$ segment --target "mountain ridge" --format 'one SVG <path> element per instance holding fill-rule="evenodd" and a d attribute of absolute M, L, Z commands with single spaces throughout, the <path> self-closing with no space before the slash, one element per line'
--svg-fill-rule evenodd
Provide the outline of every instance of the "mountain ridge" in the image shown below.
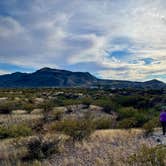
<path fill-rule="evenodd" d="M 27 73 L 17 72 L 9 74 L 1 75 L 0 76 L 0 87 L 3 88 L 27 88 L 29 87 L 33 88 L 40 87 L 91 87 L 106 86 L 110 88 L 144 88 L 157 89 L 166 88 L 166 84 L 163 82 L 156 79 L 151 80 L 143 82 L 134 81 L 118 80 L 100 79 L 92 75 L 91 73 L 87 72 L 75 72 L 67 70 L 48 68 L 49 67 L 45 67 L 31 73 Z"/>

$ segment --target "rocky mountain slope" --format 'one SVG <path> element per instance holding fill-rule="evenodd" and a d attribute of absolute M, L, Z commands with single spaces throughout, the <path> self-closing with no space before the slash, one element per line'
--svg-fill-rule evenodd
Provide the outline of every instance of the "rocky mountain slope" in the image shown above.
<path fill-rule="evenodd" d="M 3 88 L 15 88 L 20 87 L 18 88 L 27 87 L 78 87 L 100 87 L 119 88 L 142 88 L 157 89 L 166 88 L 166 84 L 160 81 L 156 80 L 152 80 L 145 82 L 137 82 L 127 81 L 113 80 L 109 80 L 99 79 L 87 72 L 75 72 L 64 70 L 55 69 L 47 68 L 42 68 L 42 69 L 35 71 L 37 72 L 29 73 L 24 73 L 18 72 L 10 74 L 2 75 L 0 77 L 0 87 Z"/>

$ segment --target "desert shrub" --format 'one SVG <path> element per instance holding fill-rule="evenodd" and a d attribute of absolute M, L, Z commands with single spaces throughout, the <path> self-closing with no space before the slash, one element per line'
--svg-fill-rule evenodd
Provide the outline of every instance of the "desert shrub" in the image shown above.
<path fill-rule="evenodd" d="M 30 128 L 27 126 L 23 124 L 18 124 L 20 125 L 15 125 L 7 127 L 5 127 L 1 126 L 0 129 L 0 137 L 1 139 L 11 137 L 15 137 L 28 136 L 32 134 L 32 132 L 31 128 Z"/>
<path fill-rule="evenodd" d="M 95 103 L 93 104 L 103 107 L 103 111 L 107 113 L 111 113 L 112 111 L 116 111 L 116 110 L 118 106 L 111 100 L 106 98 L 107 99 L 99 99 L 93 102 Z"/>
<path fill-rule="evenodd" d="M 141 108 L 147 108 L 149 103 L 148 104 L 148 99 L 142 96 L 137 94 L 132 94 L 134 95 L 126 96 L 118 96 L 117 98 L 117 102 L 122 106 L 128 107 Z"/>
<path fill-rule="evenodd" d="M 137 122 L 135 118 L 131 117 L 129 118 L 127 118 L 122 120 L 118 122 L 117 126 L 118 128 L 122 128 L 126 129 L 135 127 Z"/>
<path fill-rule="evenodd" d="M 60 140 L 59 139 L 49 140 L 44 139 L 40 137 L 36 137 L 36 138 L 31 139 L 27 144 L 28 155 L 24 158 L 33 160 L 36 159 L 38 159 L 39 160 L 47 158 L 53 154 L 58 153 L 60 152 L 59 147 Z"/>
<path fill-rule="evenodd" d="M 44 111 L 47 111 L 45 112 L 52 110 L 52 109 L 54 106 L 54 101 L 52 100 L 45 100 L 44 102 L 40 104 L 40 107 L 44 109 Z"/>
<path fill-rule="evenodd" d="M 40 108 L 44 109 L 43 110 L 43 119 L 44 123 L 47 123 L 49 120 L 49 114 L 52 110 L 54 106 L 54 105 L 53 101 L 49 100 L 47 101 L 46 101 L 41 104 L 40 103 Z"/>
<path fill-rule="evenodd" d="M 143 125 L 144 133 L 146 136 L 147 136 L 153 133 L 154 132 L 154 128 L 159 126 L 159 121 L 158 117 L 156 118 L 154 118 L 148 121 L 148 122 Z"/>
<path fill-rule="evenodd" d="M 5 103 L 1 103 L 0 106 L 0 114 L 10 114 L 12 111 L 13 110 L 15 109 L 15 103 L 13 102 L 3 102 Z"/>
<path fill-rule="evenodd" d="M 64 99 L 60 106 L 64 106 L 73 105 L 81 104 L 81 100 L 79 99 Z"/>
<path fill-rule="evenodd" d="M 26 111 L 30 113 L 35 107 L 34 106 L 34 104 L 30 103 L 29 103 L 26 103 L 22 104 L 21 108 L 25 110 L 28 110 Z"/>
<path fill-rule="evenodd" d="M 53 120 L 61 120 L 62 117 L 64 113 L 64 111 L 60 110 L 56 110 L 58 111 L 54 111 L 52 114 Z"/>
<path fill-rule="evenodd" d="M 136 114 L 138 110 L 133 108 L 134 107 L 123 107 L 119 109 L 118 112 L 119 116 L 118 117 L 119 119 L 123 119 L 132 117 Z"/>
<path fill-rule="evenodd" d="M 134 114 L 134 118 L 136 119 L 136 127 L 141 127 L 149 120 L 150 116 L 145 113 L 139 112 L 138 112 Z"/>
<path fill-rule="evenodd" d="M 9 132 L 6 128 L 1 126 L 0 129 L 0 139 L 7 138 L 9 134 Z"/>
<path fill-rule="evenodd" d="M 84 139 L 89 137 L 92 132 L 94 131 L 95 127 L 92 121 L 88 120 L 81 119 L 83 120 L 65 120 L 58 122 L 57 122 L 53 125 L 53 129 L 57 130 L 55 131 L 60 131 L 68 135 L 72 138 L 73 141 L 80 141 Z"/>
<path fill-rule="evenodd" d="M 12 137 L 27 136 L 32 134 L 32 132 L 31 128 L 28 127 L 28 126 L 21 124 L 17 125 L 13 125 L 10 129 L 9 127 L 10 134 Z"/>
<path fill-rule="evenodd" d="M 160 145 L 161 146 L 152 147 L 148 147 L 145 145 L 143 145 L 139 152 L 132 155 L 128 158 L 128 162 L 129 166 L 137 165 L 140 166 L 165 166 L 166 164 L 166 146 Z"/>
<path fill-rule="evenodd" d="M 113 123 L 113 119 L 111 118 L 106 117 L 108 118 L 106 118 L 102 117 L 104 118 L 99 118 L 94 120 L 93 122 L 95 126 L 96 129 L 108 129 L 112 128 L 113 124 L 111 123 Z"/>
<path fill-rule="evenodd" d="M 147 111 L 149 110 L 139 110 L 132 107 L 123 107 L 119 109 L 118 112 L 118 119 L 116 120 L 121 121 L 125 120 L 126 121 L 125 119 L 135 119 L 135 123 L 133 127 L 142 127 L 151 117 L 152 116 L 153 118 L 153 114 L 149 112 Z"/>
<path fill-rule="evenodd" d="M 89 97 L 85 97 L 87 98 L 83 98 L 81 102 L 82 104 L 86 105 L 86 108 L 89 108 L 90 104 L 92 104 L 92 99 Z"/>

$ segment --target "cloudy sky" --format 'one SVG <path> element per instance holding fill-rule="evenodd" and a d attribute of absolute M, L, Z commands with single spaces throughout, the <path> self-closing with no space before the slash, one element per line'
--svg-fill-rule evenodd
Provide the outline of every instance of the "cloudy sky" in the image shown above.
<path fill-rule="evenodd" d="M 31 72 L 43 67 L 48 67 L 78 71 L 88 71 L 100 78 L 118 79 L 143 81 L 155 78 L 166 82 L 166 0 L 75 0 L 0 0 L 0 74 L 8 73 L 18 71 L 27 72 Z"/>

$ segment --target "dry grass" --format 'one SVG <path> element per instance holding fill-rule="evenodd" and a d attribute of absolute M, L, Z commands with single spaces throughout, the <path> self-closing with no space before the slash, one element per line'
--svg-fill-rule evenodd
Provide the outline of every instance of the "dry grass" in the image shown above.
<path fill-rule="evenodd" d="M 84 141 L 80 143 L 80 142 L 75 143 L 73 146 L 71 145 L 66 146 L 65 151 L 66 149 L 65 154 L 61 154 L 60 156 L 54 156 L 52 160 L 53 160 L 54 165 L 56 165 L 60 166 L 66 164 L 64 165 L 81 166 L 87 165 L 98 166 L 100 165 L 105 166 L 121 166 L 125 165 L 126 159 L 132 154 L 138 151 L 143 144 L 145 144 L 150 147 L 155 146 L 155 143 L 149 138 L 145 139 L 143 136 L 143 132 L 141 130 L 133 129 L 131 130 L 104 130 L 96 131 L 88 140 L 84 140 Z"/>
<path fill-rule="evenodd" d="M 96 131 L 91 135 L 89 139 L 78 142 L 73 143 L 72 141 L 67 141 L 69 137 L 62 134 L 56 134 L 49 131 L 49 125 L 45 124 L 44 128 L 48 129 L 48 132 L 44 134 L 44 139 L 48 140 L 53 139 L 59 137 L 62 141 L 60 153 L 53 155 L 50 159 L 39 161 L 33 161 L 24 163 L 19 160 L 21 157 L 26 155 L 27 151 L 25 146 L 29 140 L 35 137 L 35 135 L 30 137 L 19 138 L 7 139 L 0 141 L 0 166 L 12 166 L 14 165 L 19 166 L 83 166 L 87 165 L 92 166 L 127 166 L 126 159 L 130 156 L 138 151 L 142 145 L 146 145 L 152 147 L 157 144 L 150 138 L 144 138 L 142 129 L 120 130 L 121 129 L 111 130 L 100 130 Z M 6 125 L 11 126 L 9 125 L 24 123 L 31 124 L 36 121 L 42 119 L 42 114 L 28 114 L 24 115 L 0 115 L 0 125 Z"/>
<path fill-rule="evenodd" d="M 50 161 L 43 160 L 42 162 L 37 160 L 31 161 L 22 162 L 20 159 L 25 156 L 26 156 L 28 152 L 27 151 L 26 144 L 38 136 L 32 136 L 19 138 L 15 138 L 2 140 L 0 142 L 0 166 L 38 166 L 43 165 L 48 166 L 50 165 Z M 52 141 L 56 139 L 58 139 L 62 142 L 59 145 L 59 152 L 62 153 L 63 153 L 64 149 L 64 143 L 69 137 L 65 135 L 61 134 L 47 134 L 43 136 L 43 139 L 48 141 Z"/>
<path fill-rule="evenodd" d="M 83 166 L 87 165 L 94 166 L 123 166 L 127 166 L 126 159 L 132 154 L 138 151 L 143 144 L 144 144 L 150 147 L 155 146 L 155 142 L 149 138 L 143 138 L 143 130 L 133 129 L 131 130 L 101 130 L 97 131 L 93 134 L 91 136 L 88 140 L 84 140 L 83 142 L 77 142 L 75 143 L 68 141 L 68 137 L 64 135 L 56 134 L 51 134 L 49 133 L 44 136 L 44 139 L 53 139 L 59 137 L 63 143 L 61 147 L 61 153 L 54 155 L 49 159 L 41 161 L 34 161 L 28 165 L 28 163 L 22 163 L 22 166 L 26 165 L 43 166 Z M 0 159 L 6 159 L 5 161 L 7 163 L 3 163 L 3 166 L 9 166 L 12 162 L 8 159 L 11 158 L 16 161 L 20 164 L 20 161 L 17 161 L 20 157 L 26 154 L 27 152 L 24 145 L 31 139 L 36 136 L 20 138 L 11 139 L 7 139 L 0 142 Z"/>
<path fill-rule="evenodd" d="M 25 123 L 29 124 L 34 121 L 36 121 L 42 119 L 43 115 L 41 114 L 38 115 L 34 114 L 27 114 L 23 115 L 0 115 L 0 125 L 11 126 L 9 125 L 24 123 L 25 125 Z"/>

